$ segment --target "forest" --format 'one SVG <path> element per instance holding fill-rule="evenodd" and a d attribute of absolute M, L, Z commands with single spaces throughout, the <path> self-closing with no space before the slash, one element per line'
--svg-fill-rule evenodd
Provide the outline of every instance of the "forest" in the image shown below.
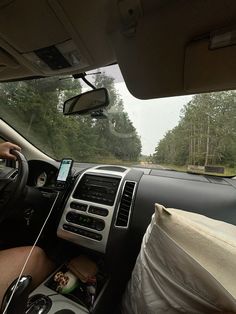
<path fill-rule="evenodd" d="M 69 157 L 81 162 L 102 162 L 107 163 L 128 162 L 138 161 L 141 151 L 141 143 L 140 138 L 135 129 L 127 114 L 124 110 L 123 102 L 115 88 L 114 79 L 102 73 L 94 76 L 94 83 L 96 87 L 106 87 L 109 93 L 110 103 L 108 110 L 110 112 L 109 119 L 94 119 L 89 115 L 68 117 L 63 115 L 62 110 L 64 100 L 81 93 L 82 89 L 80 82 L 72 78 L 62 78 L 56 77 L 52 78 L 28 80 L 16 82 L 2 83 L 0 87 L 1 118 L 12 126 L 37 147 L 58 160 L 65 157 Z"/>
<path fill-rule="evenodd" d="M 154 153 L 151 160 L 156 163 L 163 164 L 180 165 L 178 166 L 189 165 L 203 166 L 212 165 L 220 165 L 232 168 L 236 166 L 236 91 L 225 91 L 223 92 L 211 93 L 195 95 L 192 99 L 184 108 L 181 113 L 180 121 L 176 127 L 166 133 L 164 137 L 157 145 Z"/>
<path fill-rule="evenodd" d="M 1 117 L 37 147 L 58 160 L 65 157 L 69 157 L 81 162 L 114 163 L 139 163 L 142 149 L 140 137 L 124 109 L 123 101 L 116 90 L 113 78 L 102 73 L 94 75 L 93 80 L 96 87 L 105 87 L 109 90 L 110 104 L 108 108 L 109 119 L 94 119 L 89 115 L 68 117 L 63 115 L 62 108 L 65 100 L 82 92 L 81 82 L 70 77 L 57 77 L 4 83 L 0 84 Z M 151 157 L 151 161 L 156 164 L 183 166 L 193 165 L 197 166 L 220 165 L 232 168 L 236 167 L 236 91 L 225 91 L 221 92 L 195 95 L 189 103 L 184 106 L 177 126 L 165 134 L 164 138 L 158 142 L 154 153 Z"/>

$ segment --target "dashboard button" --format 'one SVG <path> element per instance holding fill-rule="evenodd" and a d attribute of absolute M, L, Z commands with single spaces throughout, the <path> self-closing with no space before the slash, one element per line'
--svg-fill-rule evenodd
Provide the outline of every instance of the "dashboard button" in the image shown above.
<path fill-rule="evenodd" d="M 68 212 L 66 216 L 66 220 L 69 222 L 71 222 L 75 223 L 76 221 L 76 219 L 77 215 L 73 212 L 69 211 L 71 212 Z"/>
<path fill-rule="evenodd" d="M 66 220 L 71 223 L 82 226 L 100 231 L 104 229 L 105 227 L 105 222 L 101 219 L 84 215 L 70 211 L 71 212 L 68 212 L 66 216 Z"/>
<path fill-rule="evenodd" d="M 102 240 L 102 235 L 92 232 L 84 230 L 84 236 L 94 239 L 100 241 Z"/>
<path fill-rule="evenodd" d="M 93 228 L 99 231 L 102 231 L 104 229 L 105 225 L 106 224 L 102 221 L 97 221 L 94 225 L 95 228 Z"/>
<path fill-rule="evenodd" d="M 68 230 L 69 232 L 70 228 L 70 225 L 64 224 L 63 223 L 63 228 L 64 230 Z"/>
<path fill-rule="evenodd" d="M 64 230 L 72 232 L 83 236 L 86 237 L 99 241 L 103 240 L 102 239 L 102 235 L 94 232 L 88 231 L 78 227 L 74 227 L 67 224 L 64 224 L 63 227 Z"/>
<path fill-rule="evenodd" d="M 102 208 L 93 206 L 90 206 L 89 211 L 87 212 L 101 216 L 105 216 L 104 217 L 108 215 L 108 213 L 109 213 L 107 209 Z"/>
<path fill-rule="evenodd" d="M 86 211 L 88 206 L 85 204 L 73 202 L 71 202 L 70 205 L 71 208 L 74 209 L 82 211 Z"/>

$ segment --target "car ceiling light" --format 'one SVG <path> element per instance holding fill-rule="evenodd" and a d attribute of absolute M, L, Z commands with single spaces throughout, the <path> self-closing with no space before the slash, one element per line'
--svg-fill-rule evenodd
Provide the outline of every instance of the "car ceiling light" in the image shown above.
<path fill-rule="evenodd" d="M 80 52 L 72 40 L 68 40 L 49 47 L 45 47 L 34 51 L 23 54 L 23 56 L 45 73 L 48 74 L 53 74 L 54 71 L 59 71 L 62 73 L 70 68 L 74 71 L 79 70 L 90 65 L 87 60 Z"/>
<path fill-rule="evenodd" d="M 236 44 L 236 27 L 235 29 L 228 30 L 230 29 L 224 30 L 222 30 L 211 33 L 210 40 L 209 48 L 213 50 L 214 49 L 216 49 L 231 46 Z"/>

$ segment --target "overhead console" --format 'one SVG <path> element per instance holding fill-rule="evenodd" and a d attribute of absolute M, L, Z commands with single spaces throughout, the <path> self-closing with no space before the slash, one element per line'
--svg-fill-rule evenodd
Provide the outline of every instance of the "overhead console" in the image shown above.
<path fill-rule="evenodd" d="M 0 80 L 4 80 L 17 78 L 58 75 L 69 73 L 77 73 L 81 72 L 111 63 L 115 61 L 114 55 L 110 45 L 108 45 L 108 36 L 106 30 L 107 11 L 104 8 L 105 3 L 90 1 L 88 3 L 76 1 L 46 0 L 37 0 L 33 1 L 25 0 L 17 1 L 5 0 L 0 2 Z M 83 12 L 89 12 L 89 16 Z M 91 12 L 91 5 L 93 9 Z"/>
<path fill-rule="evenodd" d="M 58 236 L 82 246 L 104 253 L 105 254 L 108 237 L 113 219 L 117 228 L 127 228 L 136 185 L 136 182 L 129 181 L 124 179 L 130 169 L 123 167 L 105 167 L 103 166 L 90 169 L 86 171 L 78 178 L 72 191 L 67 201 L 57 232 Z M 116 207 L 118 210 L 116 216 L 114 217 Z"/>

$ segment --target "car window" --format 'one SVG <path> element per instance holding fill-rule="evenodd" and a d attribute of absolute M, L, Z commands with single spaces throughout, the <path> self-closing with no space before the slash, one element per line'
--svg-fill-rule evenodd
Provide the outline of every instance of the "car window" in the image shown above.
<path fill-rule="evenodd" d="M 234 176 L 236 172 L 236 91 L 230 91 L 145 100 L 137 99 L 131 95 L 127 88 L 117 65 L 90 72 L 87 78 L 97 87 L 106 87 L 109 92 L 110 102 L 105 119 L 96 119 L 89 115 L 67 117 L 62 114 L 63 102 L 68 98 L 89 90 L 88 86 L 70 77 L 57 77 L 6 83 L 1 83 L 1 117 L 37 147 L 57 160 L 68 156 L 79 162 L 91 162 L 108 164 L 121 164 L 161 169 L 186 171 Z"/>

